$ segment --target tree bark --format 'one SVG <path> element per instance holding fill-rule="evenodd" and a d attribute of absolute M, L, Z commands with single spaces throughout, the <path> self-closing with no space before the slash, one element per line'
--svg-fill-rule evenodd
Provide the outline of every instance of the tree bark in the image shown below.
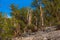
<path fill-rule="evenodd" d="M 41 22 L 41 25 L 44 26 L 44 22 L 43 13 L 42 7 L 40 5 L 40 16 L 41 20 L 40 18 Z"/>
<path fill-rule="evenodd" d="M 32 24 L 31 23 L 32 15 L 32 10 L 29 11 L 28 9 L 28 25 Z"/>

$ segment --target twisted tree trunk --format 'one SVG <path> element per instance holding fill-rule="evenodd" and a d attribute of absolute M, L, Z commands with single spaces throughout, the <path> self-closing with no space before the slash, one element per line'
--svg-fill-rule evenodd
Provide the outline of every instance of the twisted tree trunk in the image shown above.
<path fill-rule="evenodd" d="M 40 5 L 40 16 L 41 20 L 40 18 L 41 22 L 41 25 L 44 26 L 44 22 L 43 13 L 42 7 Z"/>

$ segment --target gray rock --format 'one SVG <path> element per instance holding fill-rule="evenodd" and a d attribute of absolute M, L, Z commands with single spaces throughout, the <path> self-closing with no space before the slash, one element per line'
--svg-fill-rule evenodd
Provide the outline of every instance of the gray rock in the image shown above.
<path fill-rule="evenodd" d="M 56 31 L 55 30 L 54 28 L 56 27 L 51 28 L 54 29 L 52 31 L 51 29 L 50 27 L 49 30 L 51 30 L 51 31 L 47 32 L 39 31 L 34 34 L 33 32 L 33 34 L 26 37 L 22 37 L 18 38 L 19 37 L 13 38 L 11 39 L 14 40 L 60 40 L 60 30 Z M 48 29 L 48 28 L 47 27 L 46 31 Z"/>

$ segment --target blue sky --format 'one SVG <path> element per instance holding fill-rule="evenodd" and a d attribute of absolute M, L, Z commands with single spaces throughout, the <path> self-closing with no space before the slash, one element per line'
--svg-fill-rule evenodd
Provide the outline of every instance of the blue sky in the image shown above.
<path fill-rule="evenodd" d="M 11 11 L 10 8 L 11 3 L 12 4 L 19 5 L 20 8 L 25 7 L 30 7 L 31 5 L 32 0 L 0 0 L 0 12 L 7 13 L 9 17 Z"/>

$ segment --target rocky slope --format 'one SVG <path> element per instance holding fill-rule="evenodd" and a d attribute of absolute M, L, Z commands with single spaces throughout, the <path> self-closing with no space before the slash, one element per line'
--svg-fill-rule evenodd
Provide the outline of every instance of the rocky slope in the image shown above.
<path fill-rule="evenodd" d="M 29 35 L 25 37 L 21 37 L 17 38 L 19 37 L 13 38 L 11 39 L 14 40 L 60 40 L 60 30 L 55 30 L 55 26 L 54 28 L 53 26 L 52 31 L 49 27 L 49 31 L 44 30 L 46 31 L 39 31 L 35 33 L 30 33 L 35 35 Z M 48 28 L 47 27 L 47 29 L 48 29 Z M 53 31 L 53 29 L 54 29 L 54 30 Z"/>

